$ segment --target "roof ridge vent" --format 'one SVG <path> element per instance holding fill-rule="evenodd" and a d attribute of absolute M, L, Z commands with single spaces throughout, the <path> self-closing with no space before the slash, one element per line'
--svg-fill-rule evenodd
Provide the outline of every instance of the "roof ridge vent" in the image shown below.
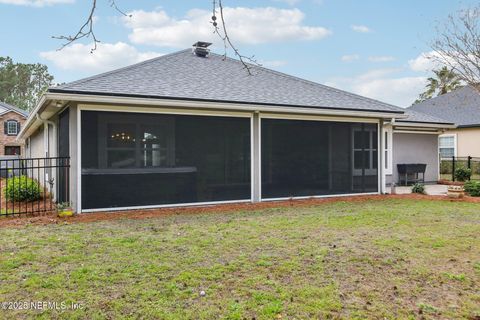
<path fill-rule="evenodd" d="M 192 51 L 196 56 L 203 57 L 208 57 L 210 50 L 207 48 L 213 43 L 199 41 L 195 43 L 194 42 Z"/>

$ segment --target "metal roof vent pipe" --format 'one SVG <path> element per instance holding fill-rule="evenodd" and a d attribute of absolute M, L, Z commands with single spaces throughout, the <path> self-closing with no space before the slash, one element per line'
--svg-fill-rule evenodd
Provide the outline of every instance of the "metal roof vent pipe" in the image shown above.
<path fill-rule="evenodd" d="M 211 45 L 211 43 L 199 41 L 193 44 L 193 50 L 192 48 L 193 53 L 197 56 L 207 58 L 210 52 L 211 51 L 207 48 Z"/>

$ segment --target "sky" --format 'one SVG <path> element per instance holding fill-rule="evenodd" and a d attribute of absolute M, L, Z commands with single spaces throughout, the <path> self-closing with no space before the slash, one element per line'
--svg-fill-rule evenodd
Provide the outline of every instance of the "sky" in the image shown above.
<path fill-rule="evenodd" d="M 431 52 L 429 44 L 436 36 L 436 27 L 445 22 L 449 14 L 476 4 L 478 1 L 435 0 L 240 0 L 223 0 L 227 28 L 234 43 L 246 57 L 252 55 L 265 67 L 376 99 L 402 107 L 408 107 L 423 91 L 433 63 L 425 57 Z M 101 43 L 92 54 L 92 39 L 84 39 L 58 51 L 64 42 L 51 37 L 75 34 L 89 14 L 91 0 L 0 0 L 0 56 L 9 56 L 18 62 L 47 64 L 57 83 L 69 82 L 190 47 L 196 40 L 213 42 L 212 51 L 223 54 L 223 44 L 213 32 L 211 24 L 212 0 L 117 0 L 118 7 L 132 17 L 125 17 L 109 6 L 110 0 L 98 0 L 98 10 L 95 15 L 94 32 Z"/>

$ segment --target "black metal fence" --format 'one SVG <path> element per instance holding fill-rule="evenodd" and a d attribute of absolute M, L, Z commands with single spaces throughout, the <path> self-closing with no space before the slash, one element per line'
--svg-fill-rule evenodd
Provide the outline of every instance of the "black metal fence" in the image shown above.
<path fill-rule="evenodd" d="M 458 168 L 468 168 L 472 170 L 471 180 L 480 180 L 480 157 L 473 157 L 470 156 L 466 157 L 456 157 L 440 158 L 440 166 L 439 171 L 441 180 L 445 180 L 454 181 L 456 180 L 455 175 L 455 170 Z"/>
<path fill-rule="evenodd" d="M 68 203 L 70 199 L 69 190 L 69 175 L 70 159 L 67 157 L 52 157 L 50 158 L 22 158 L 0 159 L 0 217 L 5 216 L 28 214 L 35 214 L 56 211 L 56 203 Z"/>

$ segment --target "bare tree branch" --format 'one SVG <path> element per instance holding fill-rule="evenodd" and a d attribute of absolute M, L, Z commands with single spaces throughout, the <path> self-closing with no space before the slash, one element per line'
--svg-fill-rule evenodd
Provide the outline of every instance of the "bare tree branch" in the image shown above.
<path fill-rule="evenodd" d="M 116 0 L 108 0 L 110 4 L 110 6 L 116 10 L 117 12 L 126 17 L 132 17 L 132 15 L 130 14 L 128 14 L 118 7 L 116 3 Z"/>
<path fill-rule="evenodd" d="M 89 14 L 86 21 L 80 28 L 75 35 L 65 36 L 53 36 L 52 38 L 63 40 L 67 41 L 57 50 L 61 50 L 73 43 L 83 38 L 87 38 L 92 37 L 95 46 L 91 50 L 91 54 L 97 49 L 97 45 L 100 41 L 96 38 L 93 27 L 94 23 L 94 14 L 96 10 L 97 6 L 97 0 L 92 0 L 92 6 Z M 114 0 L 111 1 L 114 2 Z"/>
<path fill-rule="evenodd" d="M 480 6 L 476 6 L 465 10 L 458 11 L 455 15 L 450 15 L 445 23 L 437 26 L 437 38 L 433 40 L 430 45 L 434 54 L 428 57 L 441 65 L 444 65 L 460 76 L 460 79 L 476 88 L 480 82 L 480 26 L 479 22 L 480 16 Z"/>
<path fill-rule="evenodd" d="M 224 14 L 224 10 L 222 0 L 213 0 L 213 10 L 212 23 L 215 29 L 214 32 L 220 37 L 224 44 L 224 60 L 227 56 L 227 51 L 228 47 L 232 49 L 236 57 L 238 57 L 244 68 L 247 71 L 248 75 L 252 75 L 252 68 L 255 66 L 260 66 L 257 60 L 255 60 L 254 56 L 250 56 L 250 57 L 242 55 L 235 45 L 232 42 L 227 31 Z M 216 15 L 217 2 L 219 10 L 222 26 L 221 31 L 218 25 Z"/>
<path fill-rule="evenodd" d="M 254 56 L 248 56 L 242 55 L 240 51 L 233 43 L 228 33 L 224 13 L 224 8 L 221 0 L 213 0 L 213 5 L 212 24 L 214 29 L 214 33 L 218 35 L 222 41 L 224 46 L 224 60 L 227 56 L 228 49 L 231 49 L 235 55 L 238 58 L 249 75 L 252 75 L 252 68 L 256 66 L 261 66 Z M 97 44 L 101 42 L 96 36 L 94 30 L 94 15 L 97 9 L 97 0 L 92 0 L 92 5 L 89 14 L 84 24 L 79 29 L 76 34 L 67 36 L 53 36 L 53 38 L 67 41 L 57 50 L 61 50 L 79 40 L 85 38 L 92 38 L 94 43 L 90 53 L 93 53 L 97 48 Z M 132 17 L 132 15 L 125 12 L 118 6 L 116 0 L 108 0 L 109 6 L 123 16 L 128 17 Z M 220 15 L 221 26 L 219 27 L 217 20 L 217 8 Z"/>

